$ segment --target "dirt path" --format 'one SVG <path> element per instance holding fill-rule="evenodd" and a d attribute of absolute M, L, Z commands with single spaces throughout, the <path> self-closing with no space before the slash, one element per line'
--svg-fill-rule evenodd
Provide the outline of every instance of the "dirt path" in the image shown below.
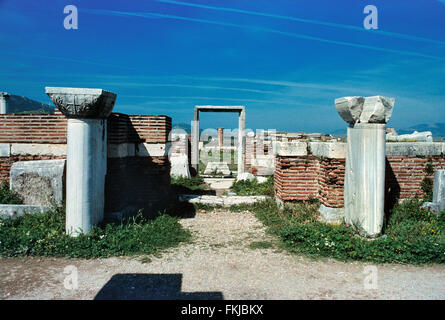
<path fill-rule="evenodd" d="M 0 259 L 0 299 L 92 299 L 96 298 L 167 299 L 445 299 L 445 266 L 420 267 L 397 265 L 377 265 L 377 289 L 365 289 L 364 282 L 366 275 L 364 271 L 371 264 L 355 263 L 344 263 L 332 260 L 314 261 L 304 257 L 291 255 L 278 249 L 273 238 L 265 234 L 262 224 L 251 213 L 234 213 L 223 210 L 203 214 L 199 212 L 194 219 L 185 219 L 180 222 L 194 233 L 194 242 L 169 250 L 145 263 L 141 262 L 142 258 L 115 258 L 90 260 L 39 258 L 16 258 Z M 77 267 L 78 287 L 75 291 L 64 288 L 64 269 L 71 265 Z M 252 249 L 249 244 L 260 241 L 267 244 L 272 242 L 272 247 L 264 249 Z"/>

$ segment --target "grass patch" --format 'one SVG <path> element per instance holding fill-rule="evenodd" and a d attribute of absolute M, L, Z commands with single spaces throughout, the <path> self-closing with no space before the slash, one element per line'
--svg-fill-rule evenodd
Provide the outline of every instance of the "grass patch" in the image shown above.
<path fill-rule="evenodd" d="M 273 244 L 271 242 L 263 241 L 258 241 L 256 242 L 252 242 L 248 247 L 251 249 L 268 249 L 273 247 Z"/>
<path fill-rule="evenodd" d="M 378 263 L 422 264 L 445 263 L 445 211 L 438 213 L 420 207 L 422 200 L 411 200 L 395 206 L 392 211 L 384 230 L 384 236 L 371 240 L 360 237 L 352 228 L 345 225 L 330 225 L 317 221 L 318 211 L 318 204 L 314 202 L 300 202 L 287 206 L 281 212 L 273 200 L 268 200 L 251 206 L 250 210 L 267 226 L 268 232 L 277 236 L 285 248 L 290 252 L 301 253 L 314 257 L 330 257 L 344 261 L 357 260 Z"/>
<path fill-rule="evenodd" d="M 190 178 L 180 177 L 172 177 L 171 180 L 171 186 L 173 190 L 177 193 L 198 193 L 205 190 L 205 184 L 204 180 L 200 175 L 196 175 L 196 176 Z"/>
<path fill-rule="evenodd" d="M 110 224 L 94 227 L 88 234 L 75 237 L 71 237 L 65 234 L 65 211 L 59 208 L 46 213 L 28 214 L 12 219 L 0 219 L 0 256 L 6 257 L 25 256 L 44 256 L 78 258 L 100 258 L 114 256 L 149 255 L 155 254 L 164 249 L 176 246 L 180 243 L 189 240 L 191 236 L 189 231 L 183 229 L 176 218 L 163 214 L 151 220 L 146 219 L 140 214 L 125 221 L 120 224 Z"/>
<path fill-rule="evenodd" d="M 0 204 L 23 204 L 23 200 L 21 196 L 19 194 L 12 190 L 10 190 L 8 183 L 3 183 L 0 187 Z"/>
<path fill-rule="evenodd" d="M 239 181 L 235 181 L 231 187 L 232 191 L 241 196 L 250 196 L 259 195 L 274 196 L 274 180 L 273 176 L 269 176 L 266 182 L 262 183 L 258 183 L 257 178 L 252 181 L 247 180 L 245 181 L 241 180 Z"/>

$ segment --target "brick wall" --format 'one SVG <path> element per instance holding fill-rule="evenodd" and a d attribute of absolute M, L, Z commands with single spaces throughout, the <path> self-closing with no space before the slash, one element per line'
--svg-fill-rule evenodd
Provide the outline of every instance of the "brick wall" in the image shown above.
<path fill-rule="evenodd" d="M 439 170 L 445 170 L 445 156 L 427 156 L 423 157 L 409 156 L 404 157 L 400 156 L 388 156 L 386 166 L 386 182 L 387 188 L 391 188 L 395 195 L 399 195 L 399 199 L 406 199 L 415 196 L 420 197 L 424 195 L 421 186 L 425 177 L 434 179 L 434 174 L 427 174 L 425 168 L 430 160 L 434 171 Z"/>
<path fill-rule="evenodd" d="M 108 138 L 109 156 L 107 162 L 107 171 L 105 191 L 105 203 L 106 211 L 113 212 L 118 211 L 129 205 L 148 208 L 155 202 L 168 196 L 170 189 L 170 165 L 167 152 L 168 136 L 172 126 L 171 118 L 163 115 L 127 115 L 113 112 L 108 119 Z M 14 162 L 21 161 L 61 159 L 66 158 L 67 120 L 58 110 L 55 114 L 12 114 L 0 115 L 0 144 L 7 144 L 7 149 L 11 152 L 7 155 L 0 156 L 0 181 L 9 181 L 10 168 Z M 126 146 L 131 144 L 133 153 L 129 152 L 118 153 L 111 156 L 111 150 L 124 145 L 123 150 L 131 149 Z M 22 154 L 13 154 L 14 146 L 20 145 Z M 54 154 L 54 148 L 47 146 L 57 146 L 57 154 Z M 148 153 L 137 152 L 143 149 Z"/>
<path fill-rule="evenodd" d="M 134 142 L 157 143 L 168 143 L 168 136 L 171 130 L 172 126 L 171 118 L 167 116 L 145 115 L 129 115 L 117 113 L 110 114 L 108 121 L 108 143 L 130 143 Z"/>
<path fill-rule="evenodd" d="M 67 119 L 61 114 L 0 114 L 0 143 L 38 143 L 61 144 L 66 144 L 67 134 Z"/>
<path fill-rule="evenodd" d="M 281 156 L 277 157 L 275 172 L 274 188 L 277 197 L 284 201 L 308 200 L 312 198 L 316 198 L 327 207 L 339 208 L 344 206 L 344 189 L 345 159 L 320 158 L 311 155 L 293 157 Z M 423 197 L 422 183 L 425 177 L 433 179 L 434 175 L 426 173 L 426 166 L 430 160 L 434 171 L 445 169 L 445 156 L 388 156 L 386 166 L 386 185 L 387 199 L 388 203 L 394 203 L 396 199 L 408 199 L 415 196 Z"/>

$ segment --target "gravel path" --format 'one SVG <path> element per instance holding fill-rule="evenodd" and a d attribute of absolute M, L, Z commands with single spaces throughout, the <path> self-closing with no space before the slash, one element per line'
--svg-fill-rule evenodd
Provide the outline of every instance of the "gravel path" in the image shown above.
<path fill-rule="evenodd" d="M 371 264 L 357 263 L 344 263 L 333 260 L 313 260 L 300 256 L 290 255 L 278 248 L 274 238 L 266 234 L 263 225 L 249 212 L 234 213 L 223 210 L 197 214 L 195 218 L 181 220 L 182 224 L 194 233 L 194 242 L 166 251 L 161 255 L 148 261 L 142 257 L 98 259 L 90 260 L 43 258 L 14 258 L 0 259 L 0 299 L 105 299 L 109 298 L 132 299 L 445 299 L 445 267 L 438 265 L 423 267 L 396 265 L 377 265 L 377 289 L 365 289 L 366 268 L 373 268 Z M 63 271 L 69 265 L 77 267 L 78 289 L 71 290 L 64 288 L 64 280 L 68 275 Z M 253 241 L 269 244 L 270 248 L 254 249 L 249 246 Z"/>

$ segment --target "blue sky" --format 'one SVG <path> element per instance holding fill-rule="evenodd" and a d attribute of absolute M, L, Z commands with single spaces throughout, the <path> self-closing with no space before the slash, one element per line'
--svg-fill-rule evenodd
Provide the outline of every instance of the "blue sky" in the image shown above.
<path fill-rule="evenodd" d="M 445 1 L 433 0 L 209 0 L 150 0 L 104 1 L 46 0 L 34 1 L 0 0 L 0 39 L 1 47 L 0 90 L 50 103 L 44 92 L 44 86 L 65 86 L 103 88 L 119 94 L 114 111 L 132 114 L 165 114 L 172 117 L 174 123 L 190 122 L 194 105 L 246 105 L 247 127 L 293 131 L 317 131 L 330 132 L 347 127 L 335 111 L 334 98 L 353 95 L 386 95 L 397 99 L 390 126 L 403 129 L 421 123 L 444 122 L 445 114 Z M 237 127 L 236 115 L 231 114 L 203 114 L 202 127 Z M 379 30 L 365 30 L 363 8 L 369 4 L 375 5 L 379 11 Z M 79 12 L 78 30 L 65 30 L 63 8 L 69 4 L 77 5 Z"/>

